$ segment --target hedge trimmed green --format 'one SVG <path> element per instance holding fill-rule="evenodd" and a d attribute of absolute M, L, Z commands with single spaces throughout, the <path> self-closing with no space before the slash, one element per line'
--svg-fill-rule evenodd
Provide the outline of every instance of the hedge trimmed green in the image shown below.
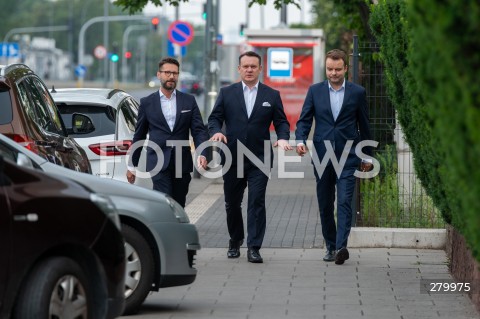
<path fill-rule="evenodd" d="M 433 0 L 380 0 L 377 5 L 372 6 L 370 25 L 381 46 L 381 55 L 387 71 L 388 91 L 392 101 L 398 112 L 400 122 L 415 159 L 415 169 L 424 187 L 442 213 L 446 222 L 451 224 L 464 235 L 476 259 L 480 261 L 480 202 L 477 198 L 480 194 L 480 86 L 477 79 L 480 65 L 480 3 L 476 0 L 445 0 L 440 2 Z"/>

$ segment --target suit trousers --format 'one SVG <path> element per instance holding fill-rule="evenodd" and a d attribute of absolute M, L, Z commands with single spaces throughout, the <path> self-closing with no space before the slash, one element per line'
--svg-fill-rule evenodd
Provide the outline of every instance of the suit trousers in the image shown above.
<path fill-rule="evenodd" d="M 186 198 L 189 188 L 189 184 L 191 180 L 191 175 L 188 171 L 187 173 L 183 172 L 180 178 L 175 177 L 175 167 L 174 152 L 172 152 L 171 159 L 168 166 L 163 170 L 153 177 L 152 176 L 153 188 L 154 190 L 162 192 L 172 197 L 176 201 L 184 208 L 186 203 Z"/>
<path fill-rule="evenodd" d="M 244 227 L 241 206 L 245 189 L 248 185 L 247 229 L 247 247 L 252 248 L 260 249 L 262 245 L 265 233 L 266 225 L 266 216 L 265 199 L 268 177 L 257 167 L 246 161 L 244 168 L 244 177 L 237 177 L 237 166 L 232 166 L 224 176 L 224 188 L 227 225 L 231 240 L 239 242 L 244 239 Z"/>
<path fill-rule="evenodd" d="M 316 169 L 314 169 L 316 180 L 316 189 L 322 227 L 322 232 L 326 245 L 327 250 L 332 251 L 347 247 L 348 237 L 350 233 L 352 221 L 352 209 L 351 205 L 355 186 L 355 179 L 354 173 L 357 167 L 344 167 L 339 177 L 337 177 L 334 167 L 330 164 L 325 169 L 320 177 Z M 335 223 L 334 208 L 335 198 L 335 189 L 337 194 L 337 226 Z"/>

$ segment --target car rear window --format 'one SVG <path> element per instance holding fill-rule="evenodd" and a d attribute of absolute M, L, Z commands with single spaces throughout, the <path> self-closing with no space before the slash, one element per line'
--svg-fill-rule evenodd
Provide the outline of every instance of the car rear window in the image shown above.
<path fill-rule="evenodd" d="M 5 88 L 0 88 L 0 125 L 5 124 L 7 124 L 11 122 L 13 118 L 13 114 L 11 101 L 10 97 L 9 90 Z"/>
<path fill-rule="evenodd" d="M 92 137 L 113 134 L 115 134 L 115 126 L 116 110 L 109 106 L 78 105 L 67 105 L 63 103 L 57 103 L 58 108 L 69 133 L 69 136 L 76 137 Z M 95 128 L 93 132 L 86 134 L 72 134 L 72 117 L 73 113 L 80 113 L 89 116 L 91 119 Z"/>

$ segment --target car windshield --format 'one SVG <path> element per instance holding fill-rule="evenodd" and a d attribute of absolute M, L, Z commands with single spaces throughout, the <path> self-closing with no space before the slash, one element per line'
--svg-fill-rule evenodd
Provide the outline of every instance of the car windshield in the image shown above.
<path fill-rule="evenodd" d="M 109 106 L 80 105 L 67 105 L 63 103 L 58 103 L 57 105 L 70 136 L 74 137 L 92 137 L 106 135 L 115 134 L 116 110 Z M 89 116 L 91 119 L 95 128 L 93 132 L 86 134 L 73 134 L 72 125 L 72 117 L 73 113 L 80 113 Z"/>

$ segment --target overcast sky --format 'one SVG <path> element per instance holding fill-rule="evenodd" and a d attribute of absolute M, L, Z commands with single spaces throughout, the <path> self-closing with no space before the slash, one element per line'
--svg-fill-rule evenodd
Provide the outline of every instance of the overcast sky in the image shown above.
<path fill-rule="evenodd" d="M 247 4 L 248 0 L 220 0 L 220 32 L 223 36 L 223 40 L 225 44 L 238 43 L 245 39 L 239 36 L 239 30 L 240 24 L 246 22 L 247 12 Z M 275 9 L 273 5 L 273 0 L 267 0 L 267 5 L 261 6 L 255 3 L 249 10 L 249 28 L 254 29 L 269 29 L 279 25 L 280 21 L 280 11 Z M 189 0 L 189 3 L 180 3 L 179 14 L 180 20 L 186 21 L 196 25 L 200 25 L 205 23 L 201 16 L 203 9 L 203 3 L 207 0 Z M 302 6 L 302 11 L 292 5 L 288 5 L 287 12 L 288 15 L 287 20 L 287 24 L 303 22 L 307 24 L 311 23 L 312 19 L 311 10 L 311 4 L 309 0 L 300 0 L 296 1 Z M 169 17 L 173 20 L 175 16 L 175 7 L 171 6 L 156 7 L 150 4 L 144 9 L 144 13 L 149 14 L 159 13 Z M 263 19 L 261 18 L 263 10 Z"/>

